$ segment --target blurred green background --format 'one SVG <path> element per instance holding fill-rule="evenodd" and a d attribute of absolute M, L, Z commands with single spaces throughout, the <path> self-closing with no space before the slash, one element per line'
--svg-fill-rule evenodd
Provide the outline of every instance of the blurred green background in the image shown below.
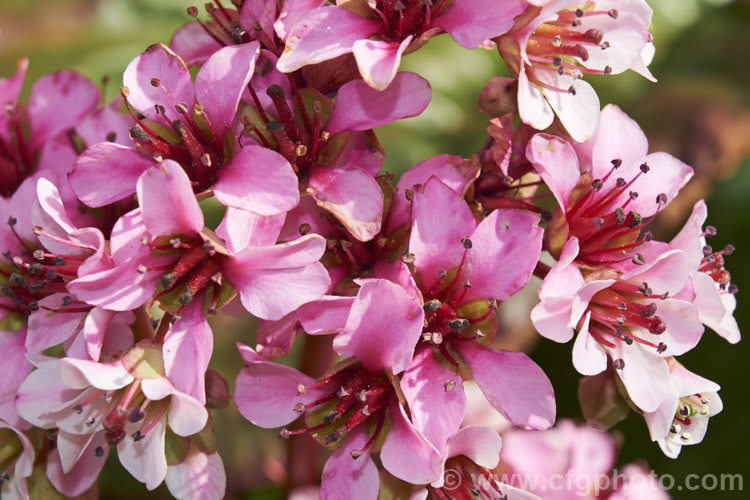
<path fill-rule="evenodd" d="M 652 151 L 664 149 L 696 168 L 696 178 L 657 223 L 662 239 L 674 235 L 697 198 L 709 198 L 709 222 L 720 230 L 710 242 L 717 249 L 730 242 L 738 248 L 726 265 L 739 288 L 737 317 L 741 329 L 750 323 L 750 310 L 745 306 L 745 290 L 750 290 L 750 221 L 750 48 L 750 1 L 702 0 L 650 0 L 655 11 L 653 31 L 657 52 L 651 69 L 660 82 L 655 85 L 634 74 L 586 78 L 597 88 L 602 104 L 616 103 L 638 121 L 648 136 Z M 30 57 L 25 96 L 33 80 L 45 73 L 71 67 L 98 81 L 108 76 L 107 96 L 114 99 L 121 84 L 121 73 L 129 61 L 153 42 L 168 42 L 172 31 L 188 21 L 185 0 L 0 0 L 0 77 L 13 73 L 17 58 Z M 405 58 L 401 68 L 419 72 L 433 84 L 433 101 L 422 116 L 382 128 L 377 132 L 386 150 L 386 169 L 398 173 L 433 154 L 450 153 L 467 156 L 479 150 L 485 138 L 486 117 L 476 109 L 477 94 L 489 77 L 508 73 L 495 51 L 466 52 L 446 37 L 437 37 L 423 49 Z M 624 437 L 619 463 L 643 459 L 659 474 L 672 474 L 679 485 L 687 474 L 743 474 L 750 480 L 750 425 L 745 414 L 750 414 L 750 352 L 747 339 L 734 347 L 708 330 L 698 348 L 680 358 L 688 368 L 719 383 L 725 411 L 711 420 L 706 438 L 701 445 L 684 447 L 678 461 L 664 457 L 656 444 L 649 441 L 644 421 L 633 413 L 616 428 Z M 280 489 L 272 483 L 282 481 L 286 444 L 278 439 L 276 431 L 256 430 L 232 408 L 216 412 L 218 445 L 227 467 L 229 498 L 263 499 L 280 498 Z M 559 417 L 581 418 L 576 396 L 578 377 L 570 364 L 570 346 L 535 340 L 531 344 L 531 355 L 543 367 L 555 386 Z M 231 378 L 241 367 L 233 345 L 238 340 L 253 346 L 254 323 L 218 318 L 213 324 L 217 345 L 212 367 Z M 146 495 L 144 488 L 113 463 L 100 480 L 102 498 L 166 498 L 168 494 L 164 486 Z M 750 498 L 745 492 L 672 491 L 675 499 Z"/>

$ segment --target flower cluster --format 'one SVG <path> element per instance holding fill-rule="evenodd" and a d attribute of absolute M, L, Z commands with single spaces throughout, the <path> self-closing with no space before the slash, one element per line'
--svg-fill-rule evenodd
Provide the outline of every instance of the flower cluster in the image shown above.
<path fill-rule="evenodd" d="M 45 481 L 66 497 L 80 496 L 93 486 L 112 448 L 127 471 L 151 490 L 164 482 L 176 498 L 223 498 L 227 476 L 216 446 L 211 413 L 229 405 L 228 378 L 235 378 L 233 400 L 242 416 L 256 426 L 278 429 L 282 439 L 313 439 L 332 451 L 321 473 L 320 499 L 376 499 L 383 491 L 395 498 L 537 498 L 513 485 L 488 479 L 499 464 L 528 472 L 549 458 L 508 435 L 504 460 L 497 431 L 480 423 L 467 424 L 469 386 L 478 388 L 490 410 L 521 429 L 548 430 L 556 420 L 555 397 L 550 379 L 525 353 L 499 346 L 497 308 L 532 281 L 540 297 L 530 316 L 540 335 L 562 344 L 573 339 L 572 364 L 583 376 L 583 412 L 596 427 L 613 425 L 628 406 L 645 418 L 652 439 L 670 456 L 703 439 L 708 419 L 722 409 L 716 384 L 690 372 L 675 358 L 696 347 L 706 325 L 734 344 L 741 336 L 733 316 L 736 288 L 723 264 L 732 247 L 717 251 L 707 245 L 706 205 L 699 201 L 683 230 L 670 242 L 656 241 L 647 226 L 691 178 L 693 169 L 665 152 L 651 152 L 639 126 L 614 105 L 601 106 L 584 74 L 649 73 L 651 10 L 643 0 L 358 0 L 327 2 L 303 0 L 244 0 L 228 8 L 217 1 L 175 33 L 169 45 L 151 45 L 125 68 L 119 99 L 103 106 L 97 86 L 73 71 L 61 71 L 38 79 L 27 103 L 18 102 L 28 62 L 0 84 L 5 113 L 0 117 L 0 293 L 0 329 L 4 374 L 0 381 L 0 447 L 3 496 L 29 498 L 29 484 Z M 398 71 L 401 58 L 445 32 L 465 49 L 496 48 L 516 78 L 490 80 L 479 103 L 490 116 L 485 144 L 471 159 L 439 154 L 407 169 L 397 182 L 380 168 L 385 155 L 374 128 L 422 113 L 431 99 L 430 83 L 415 73 Z M 208 321 L 227 307 L 259 319 L 254 348 L 237 343 L 244 366 L 237 374 L 208 370 L 216 333 Z M 603 473 L 612 469 L 613 451 L 606 434 L 565 424 L 557 432 L 599 454 Z M 277 360 L 298 346 L 324 369 L 312 376 Z M 224 218 L 212 225 L 203 210 L 220 205 Z M 467 482 L 457 490 L 445 471 L 458 472 Z M 483 487 L 469 486 L 468 477 L 488 478 Z"/>

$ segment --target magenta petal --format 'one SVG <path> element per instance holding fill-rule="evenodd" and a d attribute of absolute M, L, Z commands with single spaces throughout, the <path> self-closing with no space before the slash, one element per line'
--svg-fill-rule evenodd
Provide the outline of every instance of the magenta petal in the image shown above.
<path fill-rule="evenodd" d="M 386 280 L 372 280 L 361 287 L 353 304 L 343 332 L 336 337 L 333 347 L 341 356 L 356 356 L 367 370 L 374 372 L 390 369 L 394 374 L 398 374 L 408 367 L 421 334 L 424 318 L 424 312 L 419 301 L 410 295 L 400 286 Z M 382 311 L 389 311 L 386 316 Z"/>
<path fill-rule="evenodd" d="M 431 483 L 440 477 L 443 471 L 442 459 L 438 450 L 421 434 L 414 427 L 408 419 L 402 406 L 392 402 L 390 406 L 390 413 L 392 418 L 391 427 L 383 444 L 380 457 L 384 468 L 393 475 L 409 483 L 416 485 Z"/>
<path fill-rule="evenodd" d="M 288 0 L 285 1 L 277 18 L 273 25 L 277 36 L 282 40 L 287 40 L 289 33 L 298 20 L 307 13 L 326 4 L 327 0 Z"/>
<path fill-rule="evenodd" d="M 179 391 L 192 396 L 201 402 L 205 404 L 205 375 L 213 349 L 213 334 L 203 313 L 203 300 L 193 300 L 183 312 L 178 320 L 174 323 L 165 337 L 163 351 L 166 374 Z"/>
<path fill-rule="evenodd" d="M 292 345 L 297 336 L 302 333 L 302 329 L 295 313 L 291 313 L 276 321 L 262 320 L 258 321 L 258 327 L 256 333 L 256 351 L 266 359 L 275 359 L 287 355 L 291 351 Z"/>
<path fill-rule="evenodd" d="M 81 329 L 82 323 L 88 312 L 53 312 L 57 309 L 63 309 L 63 297 L 70 297 L 66 294 L 58 293 L 44 298 L 38 301 L 40 308 L 32 313 L 29 317 L 26 341 L 26 348 L 29 354 L 36 355 L 48 348 L 59 344 L 69 339 Z"/>
<path fill-rule="evenodd" d="M 215 230 L 216 235 L 223 239 L 228 249 L 233 253 L 237 253 L 250 246 L 260 247 L 273 245 L 277 240 L 285 221 L 285 215 L 265 216 L 235 208 L 228 207 L 221 223 Z M 300 234 L 297 232 L 296 237 Z"/>
<path fill-rule="evenodd" d="M 297 317 L 307 333 L 312 335 L 338 333 L 344 329 L 352 306 L 355 301 L 355 297 L 325 296 L 316 301 L 310 302 L 300 307 L 297 311 Z"/>
<path fill-rule="evenodd" d="M 466 409 L 466 400 L 460 376 L 452 370 L 445 368 L 436 360 L 428 347 L 418 350 L 411 363 L 402 376 L 400 385 L 409 406 L 415 427 L 445 456 L 445 447 L 449 438 L 459 430 Z"/>
<path fill-rule="evenodd" d="M 143 172 L 156 164 L 153 159 L 141 153 L 134 148 L 106 142 L 93 145 L 85 150 L 76 160 L 73 170 L 69 176 L 71 186 L 76 195 L 85 205 L 92 207 L 101 207 L 125 198 L 135 193 L 137 180 Z"/>
<path fill-rule="evenodd" d="M 301 415 L 293 410 L 297 403 L 310 404 L 328 393 L 329 386 L 305 390 L 300 394 L 300 386 L 312 386 L 315 380 L 290 367 L 266 360 L 249 347 L 239 343 L 237 347 L 246 366 L 238 374 L 235 384 L 234 400 L 240 413 L 253 424 L 266 428 L 274 428 L 289 424 Z"/>
<path fill-rule="evenodd" d="M 28 67 L 28 58 L 18 59 L 16 66 L 16 72 L 10 77 L 4 78 L 0 78 L 0 102 L 5 103 L 16 103 L 22 87 Z M 4 117 L 0 119 L 0 123 L 2 125 Z M 6 130 L 3 130 L 2 134 L 6 134 Z"/>
<path fill-rule="evenodd" d="M 143 222 L 151 236 L 190 235 L 200 232 L 204 226 L 203 214 L 194 195 L 190 181 L 187 175 L 179 164 L 171 160 L 165 160 L 159 164 L 158 168 L 149 169 L 142 174 L 138 181 L 137 188 L 138 197 L 141 205 Z"/>
<path fill-rule="evenodd" d="M 364 447 L 368 439 L 368 435 L 364 426 L 360 426 L 349 433 L 343 445 L 329 457 L 323 470 L 321 481 L 320 500 L 338 500 L 342 499 L 377 500 L 380 487 L 380 479 L 377 468 L 369 453 L 364 453 L 356 459 L 352 457 L 351 453 Z"/>
<path fill-rule="evenodd" d="M 224 205 L 268 216 L 285 213 L 299 204 L 298 180 L 289 162 L 277 152 L 258 146 L 248 146 L 241 149 L 231 161 L 220 169 L 218 180 L 214 187 L 214 195 Z"/>
<path fill-rule="evenodd" d="M 35 83 L 30 94 L 28 109 L 31 126 L 31 132 L 29 150 L 34 151 L 43 144 L 67 129 L 74 127 L 84 116 L 96 107 L 100 97 L 97 85 L 75 71 L 64 70 L 40 77 Z"/>
<path fill-rule="evenodd" d="M 169 491 L 175 498 L 184 499 L 219 500 L 224 499 L 226 488 L 226 474 L 222 459 L 218 453 L 207 454 L 199 450 L 195 446 L 191 446 L 190 452 L 185 460 L 177 464 L 168 466 L 165 482 Z"/>
<path fill-rule="evenodd" d="M 222 45 L 206 32 L 199 22 L 195 21 L 186 24 L 175 31 L 171 39 L 169 45 L 174 52 L 189 65 L 201 64 L 217 51 L 222 48 Z"/>
<path fill-rule="evenodd" d="M 382 29 L 381 20 L 366 19 L 346 9 L 336 6 L 324 6 L 310 12 L 301 18 L 292 28 L 287 40 L 287 44 L 277 64 L 277 69 L 285 74 L 294 71 L 303 66 L 322 62 L 350 52 L 354 43 L 358 40 L 368 38 Z"/>
<path fill-rule="evenodd" d="M 489 403 L 507 419 L 517 425 L 534 429 L 547 429 L 554 423 L 556 408 L 552 385 L 540 367 L 523 353 L 514 351 L 496 350 L 471 342 L 461 342 L 458 348 L 464 361 Z"/>
<path fill-rule="evenodd" d="M 0 350 L 3 354 L 3 364 L 4 376 L 0 378 L 0 420 L 17 427 L 25 427 L 29 425 L 21 420 L 15 407 L 16 392 L 34 367 L 26 359 L 26 351 L 24 345 L 25 329 L 12 332 L 4 331 L 0 332 Z"/>
<path fill-rule="evenodd" d="M 400 42 L 381 40 L 369 40 L 365 39 L 355 41 L 352 47 L 352 52 L 356 60 L 360 74 L 365 82 L 374 89 L 381 91 L 386 89 L 394 78 L 398 70 L 402 55 L 413 39 L 413 35 L 410 35 Z"/>
<path fill-rule="evenodd" d="M 506 33 L 513 25 L 513 18 L 523 12 L 528 4 L 522 0 L 506 0 L 499 2 L 495 0 L 464 0 L 455 2 L 438 14 L 430 26 L 442 28 L 461 46 L 468 49 L 475 49 L 484 41 Z"/>
<path fill-rule="evenodd" d="M 118 311 L 126 311 L 134 309 L 145 303 L 153 295 L 156 284 L 162 276 L 158 273 L 152 272 L 143 274 L 138 272 L 140 261 L 134 259 L 123 264 L 85 276 L 78 278 L 67 285 L 68 290 L 80 300 L 92 305 Z"/>
<path fill-rule="evenodd" d="M 440 270 L 447 271 L 458 266 L 465 250 L 462 240 L 471 236 L 476 227 L 474 217 L 468 205 L 463 198 L 455 194 L 451 189 L 436 178 L 432 178 L 424 185 L 423 192 L 418 191 L 414 192 L 413 221 L 408 250 L 415 255 L 415 266 L 418 270 L 422 290 L 432 290 L 437 282 L 437 276 Z"/>
<path fill-rule="evenodd" d="M 461 272 L 461 282 L 469 281 L 471 285 L 461 303 L 465 303 L 492 298 L 504 301 L 527 284 L 540 256 L 542 244 L 543 229 L 538 226 L 539 216 L 528 211 L 514 210 L 495 210 L 479 224 L 471 236 L 472 248 L 468 250 Z"/>
<path fill-rule="evenodd" d="M 235 117 L 239 101 L 253 74 L 260 47 L 257 41 L 246 44 L 221 48 L 208 59 L 196 75 L 195 86 L 196 97 L 199 104 L 203 106 L 219 139 L 223 140 Z"/>
<path fill-rule="evenodd" d="M 393 79 L 387 89 L 380 91 L 374 89 L 361 80 L 354 80 L 347 83 L 340 88 L 337 95 L 336 103 L 326 124 L 326 130 L 333 135 L 343 131 L 358 131 L 372 129 L 397 120 L 418 115 L 427 107 L 431 98 L 431 89 L 429 84 L 426 80 L 415 73 L 407 72 L 400 72 Z"/>
<path fill-rule="evenodd" d="M 312 196 L 320 207 L 330 212 L 360 241 L 369 241 L 380 231 L 383 208 L 383 194 L 376 180 L 363 170 L 358 168 L 348 169 L 340 169 L 318 166 L 312 169 L 307 190 Z"/>
<path fill-rule="evenodd" d="M 576 153 L 570 144 L 558 137 L 540 133 L 535 135 L 528 143 L 526 151 L 526 156 L 545 182 L 560 206 L 565 211 L 568 207 L 568 200 L 571 193 L 579 181 L 581 174 Z"/>
<path fill-rule="evenodd" d="M 165 111 L 165 115 L 172 120 L 182 118 L 175 109 L 175 104 L 183 103 L 191 108 L 195 101 L 195 93 L 192 78 L 183 60 L 163 44 L 153 44 L 128 65 L 123 75 L 123 83 L 129 90 L 128 100 L 131 105 L 144 115 L 156 119 L 155 105 L 162 106 Z M 151 83 L 157 83 L 156 87 Z"/>

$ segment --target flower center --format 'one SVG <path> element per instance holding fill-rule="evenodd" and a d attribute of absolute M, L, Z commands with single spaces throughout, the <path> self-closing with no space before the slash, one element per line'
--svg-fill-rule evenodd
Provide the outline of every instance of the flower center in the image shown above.
<path fill-rule="evenodd" d="M 36 167 L 36 160 L 34 156 L 34 151 L 30 150 L 23 132 L 23 123 L 28 119 L 22 107 L 9 102 L 5 108 L 5 117 L 7 121 L 7 136 L 0 135 L 0 169 L 4 173 L 0 178 L 0 194 L 4 197 L 10 197 L 15 191 L 24 179 L 33 173 Z"/>
<path fill-rule="evenodd" d="M 380 18 L 384 27 L 385 39 L 391 41 L 400 41 L 411 35 L 417 37 L 429 29 L 431 18 L 446 4 L 445 0 L 439 1 L 437 5 L 432 7 L 432 1 L 406 0 L 369 0 L 368 5 Z"/>

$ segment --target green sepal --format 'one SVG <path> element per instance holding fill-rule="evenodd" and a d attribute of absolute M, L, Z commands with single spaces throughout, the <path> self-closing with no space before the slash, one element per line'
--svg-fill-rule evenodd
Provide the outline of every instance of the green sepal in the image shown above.
<path fill-rule="evenodd" d="M 167 428 L 165 438 L 165 454 L 168 466 L 176 465 L 183 462 L 187 458 L 190 447 L 190 438 L 176 435 L 170 428 Z"/>
<path fill-rule="evenodd" d="M 396 478 L 383 469 L 379 469 L 380 483 L 380 487 L 377 500 L 407 500 L 410 498 L 412 491 L 412 485 Z"/>

